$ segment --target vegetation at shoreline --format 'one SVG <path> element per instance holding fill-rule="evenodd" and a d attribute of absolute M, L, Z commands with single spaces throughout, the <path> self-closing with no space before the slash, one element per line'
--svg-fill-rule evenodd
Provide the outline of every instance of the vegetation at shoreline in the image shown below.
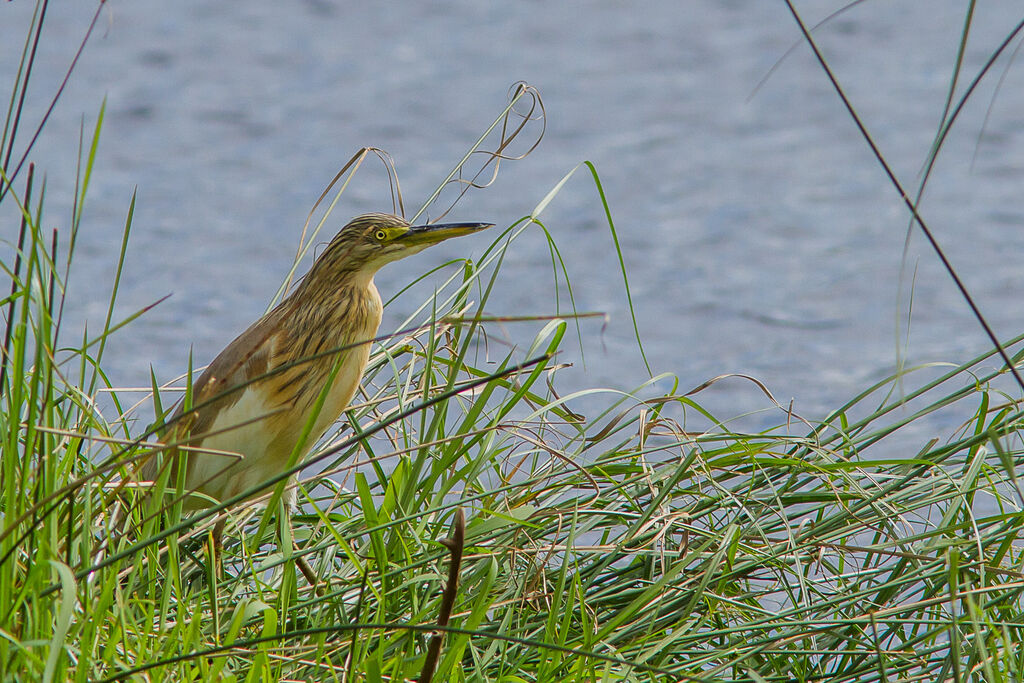
<path fill-rule="evenodd" d="M 764 392 L 778 424 L 755 434 L 735 431 L 728 416 L 711 415 L 673 375 L 657 375 L 629 392 L 597 388 L 561 395 L 561 351 L 587 330 L 587 314 L 552 303 L 550 311 L 494 312 L 487 304 L 492 290 L 509 285 L 501 265 L 524 231 L 543 230 L 550 240 L 555 278 L 567 281 L 555 236 L 540 216 L 565 180 L 534 211 L 505 228 L 478 260 L 448 263 L 429 274 L 437 293 L 376 344 L 357 401 L 301 473 L 300 510 L 285 524 L 278 485 L 267 486 L 266 508 L 212 509 L 191 516 L 151 500 L 131 513 L 129 534 L 114 528 L 114 510 L 149 485 L 135 481 L 131 465 L 157 448 L 153 426 L 179 396 L 153 377 L 153 404 L 126 404 L 102 372 L 108 335 L 131 334 L 131 321 L 113 316 L 135 203 L 129 200 L 103 329 L 70 331 L 61 324 L 68 274 L 102 131 L 103 107 L 82 140 L 74 215 L 67 227 L 49 229 L 42 175 L 14 154 L 20 94 L 26 91 L 38 23 L 31 27 L 0 144 L 0 207 L 5 243 L 0 263 L 13 284 L 0 303 L 4 316 L 0 408 L 0 679 L 54 681 L 406 681 L 424 677 L 432 641 L 441 643 L 433 680 L 502 681 L 1009 681 L 1024 679 L 1024 549 L 1019 542 L 1024 494 L 1016 471 L 1024 464 L 1021 394 L 997 348 L 954 366 L 909 368 L 883 379 L 817 421 L 795 416 Z M 939 412 L 964 419 L 951 433 L 933 434 L 912 453 L 887 447 L 899 430 Z M 595 168 L 585 163 L 575 180 L 593 182 L 595 215 L 604 217 L 616 249 L 615 226 Z M 505 325 L 530 330 L 531 343 L 513 347 L 498 344 Z M 207 540 L 220 517 L 228 518 L 227 544 L 218 555 Z M 1014 366 L 1024 360 L 1024 334 L 1000 343 Z M 342 169 L 343 190 L 365 154 Z M 315 586 L 296 567 L 299 556 L 314 570 Z M 439 626 L 445 598 L 454 598 L 450 620 Z M 337 194 L 318 225 L 341 224 L 331 214 Z M 458 571 L 457 591 L 448 576 L 453 561 Z M 604 407 L 578 415 L 582 403 Z M 96 398 L 109 389 L 111 408 Z"/>

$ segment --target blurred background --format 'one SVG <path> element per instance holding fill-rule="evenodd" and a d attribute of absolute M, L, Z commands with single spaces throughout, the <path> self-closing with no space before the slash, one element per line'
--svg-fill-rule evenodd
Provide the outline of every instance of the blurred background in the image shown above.
<path fill-rule="evenodd" d="M 800 45 L 758 86 L 801 35 L 784 4 L 750 0 L 362 4 L 310 0 L 288 3 L 110 0 L 31 159 L 47 174 L 48 224 L 67 226 L 82 119 L 88 137 L 104 97 L 106 116 L 72 275 L 64 330 L 76 344 L 84 324 L 101 327 L 131 193 L 139 192 L 117 312 L 124 316 L 170 293 L 171 297 L 111 339 L 105 366 L 118 386 L 148 386 L 150 365 L 163 382 L 185 371 L 190 348 L 202 365 L 262 313 L 288 271 L 306 215 L 325 185 L 360 146 L 384 147 L 395 160 L 408 208 L 416 209 L 506 104 L 510 85 L 522 79 L 539 89 L 547 112 L 546 136 L 524 161 L 504 164 L 492 187 L 468 193 L 448 217 L 507 225 L 527 214 L 569 170 L 585 159 L 596 164 L 616 223 L 643 341 L 652 371 L 676 373 L 683 391 L 723 372 L 753 374 L 796 412 L 813 420 L 895 370 L 898 345 L 905 342 L 909 364 L 963 361 L 989 347 L 986 338 L 919 233 L 912 234 L 902 286 L 900 270 L 908 220 L 906 212 L 806 45 Z M 1024 162 L 1024 67 L 1011 49 L 974 93 L 943 150 L 923 201 L 922 212 L 1001 337 L 1020 333 L 1024 307 L 1020 293 Z M 953 0 L 860 3 L 814 33 L 865 123 L 902 181 L 914 189 L 941 119 L 964 23 L 966 3 Z M 631 389 L 649 377 L 640 356 L 603 207 L 588 173 L 579 172 L 542 215 L 565 257 L 579 310 L 607 312 L 609 322 L 583 321 L 585 365 L 570 348 L 560 386 Z M 512 249 L 488 307 L 495 316 L 555 313 L 551 257 L 540 229 L 531 229 Z M 79 2 L 50 5 L 24 121 L 37 122 L 65 74 L 97 5 Z M 975 10 L 964 73 L 973 77 L 1020 19 L 1016 3 L 986 3 Z M 754 385 L 737 379 L 716 384 L 696 398 L 722 418 L 758 410 L 749 420 L 767 426 L 784 420 Z M 383 270 L 376 280 L 385 296 L 447 258 L 479 255 L 489 242 L 486 234 L 449 243 Z M 351 214 L 392 208 L 389 187 L 379 164 L 368 161 L 324 230 L 332 234 Z M 0 4 L 0 84 L 12 85 L 34 3 Z M 833 0 L 798 1 L 796 5 L 810 25 L 843 6 Z M 381 331 L 393 329 L 420 299 L 415 292 L 388 309 Z M 538 325 L 508 330 L 511 340 L 530 340 Z M 17 223 L 4 217 L 4 241 Z"/>

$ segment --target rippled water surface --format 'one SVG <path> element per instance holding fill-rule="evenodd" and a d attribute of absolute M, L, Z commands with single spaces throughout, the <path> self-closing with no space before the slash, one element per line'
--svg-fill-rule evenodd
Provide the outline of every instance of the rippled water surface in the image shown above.
<path fill-rule="evenodd" d="M 67 224 L 80 121 L 91 123 L 106 97 L 106 121 L 73 275 L 67 329 L 101 326 L 120 233 L 132 191 L 138 187 L 138 202 L 121 295 L 121 315 L 171 293 L 170 299 L 113 338 L 107 366 L 118 385 L 146 385 L 151 364 L 163 380 L 184 370 L 190 345 L 203 363 L 261 313 L 287 270 L 306 214 L 325 184 L 360 146 L 387 148 L 396 161 L 408 205 L 417 206 L 501 109 L 512 82 L 526 80 L 542 92 L 548 116 L 545 140 L 526 160 L 505 166 L 491 189 L 470 193 L 449 217 L 509 224 L 525 214 L 577 163 L 590 159 L 601 174 L 628 268 L 641 333 L 654 372 L 676 372 L 684 389 L 726 372 L 753 374 L 798 412 L 814 419 L 891 371 L 896 360 L 897 292 L 907 213 L 805 45 L 798 48 L 755 93 L 758 83 L 800 35 L 783 3 L 735 0 L 619 2 L 227 3 L 111 0 L 33 157 L 48 174 L 51 221 Z M 1021 270 L 1024 64 L 1003 58 L 962 113 L 933 175 L 922 211 L 1000 335 L 1013 336 L 1022 328 Z M 962 1 L 864 2 L 814 34 L 898 177 L 913 189 L 941 116 L 963 22 Z M 631 388 L 648 377 L 636 348 L 615 254 L 594 185 L 579 173 L 544 213 L 566 259 L 580 309 L 608 312 L 610 323 L 587 322 L 586 368 L 577 363 L 566 385 Z M 960 361 L 985 349 L 986 339 L 920 236 L 913 236 L 907 258 L 915 289 L 908 350 L 911 363 Z M 490 303 L 492 314 L 553 313 L 550 256 L 539 230 L 516 243 Z M 51 3 L 26 120 L 37 121 L 84 33 L 93 3 Z M 1020 18 L 1016 3 L 980 5 L 965 60 L 972 76 Z M 446 258 L 482 252 L 488 238 L 479 236 L 446 244 L 381 272 L 377 283 L 385 293 Z M 32 4 L 0 4 L 0 83 L 11 84 Z M 709 389 L 700 400 L 724 417 L 767 407 L 755 386 L 736 378 Z M 347 193 L 335 216 L 391 209 L 387 183 L 373 169 Z M 808 22 L 821 20 L 840 2 L 798 2 Z M 414 301 L 390 308 L 383 329 L 395 326 Z"/>

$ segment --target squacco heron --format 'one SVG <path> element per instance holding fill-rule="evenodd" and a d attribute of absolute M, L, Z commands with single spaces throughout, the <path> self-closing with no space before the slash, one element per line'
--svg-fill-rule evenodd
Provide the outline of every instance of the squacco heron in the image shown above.
<path fill-rule="evenodd" d="M 398 216 L 375 213 L 356 217 L 338 232 L 290 295 L 241 334 L 220 353 L 194 383 L 190 410 L 179 405 L 162 440 L 185 447 L 172 448 L 163 458 L 152 457 L 140 469 L 142 479 L 155 480 L 164 466 L 170 468 L 169 487 L 175 487 L 179 467 L 184 467 L 185 509 L 198 509 L 255 489 L 259 484 L 284 471 L 289 462 L 299 462 L 343 412 L 355 395 L 382 317 L 382 301 L 372 278 L 381 267 L 445 240 L 491 227 L 491 223 L 456 223 L 413 226 Z M 286 487 L 286 505 L 295 504 L 294 486 Z"/>

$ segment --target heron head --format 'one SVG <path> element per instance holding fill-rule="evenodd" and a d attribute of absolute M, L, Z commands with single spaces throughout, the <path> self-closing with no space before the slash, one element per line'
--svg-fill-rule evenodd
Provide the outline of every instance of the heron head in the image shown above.
<path fill-rule="evenodd" d="M 330 264 L 332 271 L 360 271 L 374 273 L 385 264 L 404 258 L 450 238 L 469 234 L 490 227 L 494 224 L 477 222 L 424 224 L 414 226 L 399 216 L 380 213 L 370 213 L 355 217 L 339 231 L 314 265 L 315 270 L 322 263 Z"/>

